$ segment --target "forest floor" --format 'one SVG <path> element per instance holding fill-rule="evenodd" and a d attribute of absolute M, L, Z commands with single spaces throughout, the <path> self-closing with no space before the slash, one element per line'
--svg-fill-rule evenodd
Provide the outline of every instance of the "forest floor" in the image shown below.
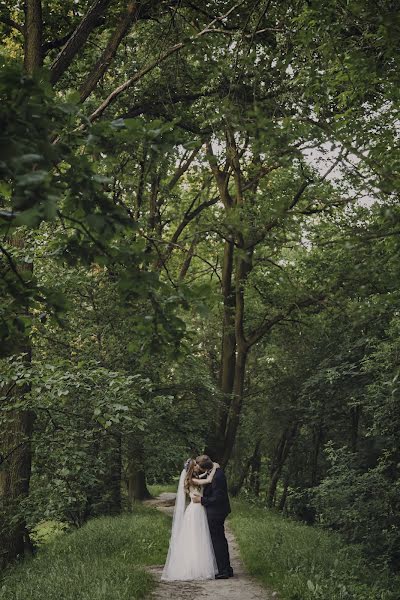
<path fill-rule="evenodd" d="M 212 600 L 216 599 L 237 600 L 278 600 L 277 592 L 269 592 L 247 574 L 241 561 L 237 544 L 233 534 L 226 523 L 226 534 L 229 546 L 231 562 L 234 572 L 234 577 L 224 580 L 219 580 L 172 582 L 160 582 L 163 565 L 153 567 L 149 567 L 149 571 L 158 579 L 158 585 L 151 595 L 151 600 L 195 600 Z M 145 501 L 146 505 L 155 507 L 159 510 L 172 516 L 176 493 L 163 492 L 155 499 Z"/>

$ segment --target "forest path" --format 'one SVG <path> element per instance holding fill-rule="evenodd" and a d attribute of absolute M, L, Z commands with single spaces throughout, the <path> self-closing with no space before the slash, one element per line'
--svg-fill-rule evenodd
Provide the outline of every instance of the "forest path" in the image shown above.
<path fill-rule="evenodd" d="M 240 557 L 238 547 L 233 534 L 226 523 L 226 536 L 228 541 L 231 561 L 234 572 L 234 577 L 224 580 L 161 582 L 162 565 L 150 568 L 150 572 L 155 576 L 159 583 L 156 589 L 150 596 L 151 600 L 212 600 L 216 599 L 237 600 L 277 600 L 277 593 L 266 590 L 246 573 Z M 164 492 L 156 498 L 145 502 L 146 505 L 155 507 L 159 510 L 172 516 L 176 494 Z"/>

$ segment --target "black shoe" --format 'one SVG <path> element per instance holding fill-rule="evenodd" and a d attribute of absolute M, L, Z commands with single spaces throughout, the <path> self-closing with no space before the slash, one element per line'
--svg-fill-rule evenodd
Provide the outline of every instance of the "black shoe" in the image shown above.
<path fill-rule="evenodd" d="M 215 579 L 229 579 L 230 575 L 228 571 L 223 571 L 225 572 L 219 573 L 216 576 L 215 574 Z"/>
<path fill-rule="evenodd" d="M 229 577 L 233 577 L 234 575 L 233 569 L 231 567 L 228 571 Z"/>

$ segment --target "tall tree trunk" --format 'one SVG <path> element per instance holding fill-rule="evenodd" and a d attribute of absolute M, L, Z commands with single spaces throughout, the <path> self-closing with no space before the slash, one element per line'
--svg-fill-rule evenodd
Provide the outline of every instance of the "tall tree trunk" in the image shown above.
<path fill-rule="evenodd" d="M 41 67 L 43 58 L 42 53 L 42 33 L 43 29 L 42 22 L 42 9 L 41 0 L 25 0 L 24 7 L 25 14 L 24 37 L 24 65 L 25 69 L 28 74 L 33 74 L 37 69 Z"/>
<path fill-rule="evenodd" d="M 235 372 L 235 377 L 233 393 L 229 416 L 224 438 L 224 452 L 222 460 L 222 466 L 225 467 L 230 459 L 236 438 L 236 434 L 238 429 L 243 400 L 244 384 L 245 380 L 247 356 L 248 356 L 248 349 L 246 346 L 238 347 L 236 359 Z"/>
<path fill-rule="evenodd" d="M 256 226 L 247 228 L 242 226 L 241 220 L 233 219 L 234 225 L 227 228 L 232 239 L 231 243 L 225 240 L 224 260 L 222 278 L 222 290 L 224 305 L 221 360 L 220 387 L 224 401 L 217 423 L 217 427 L 211 443 L 207 443 L 206 450 L 212 449 L 224 467 L 228 463 L 234 446 L 242 409 L 247 357 L 252 346 L 258 342 L 274 325 L 282 320 L 293 310 L 299 307 L 299 303 L 271 319 L 266 319 L 257 329 L 250 333 L 245 333 L 245 286 L 249 275 L 253 268 L 253 254 L 255 246 L 264 239 L 266 232 L 260 232 Z M 228 124 L 225 133 L 226 144 L 224 165 L 221 169 L 221 160 L 214 155 L 211 139 L 206 142 L 207 153 L 211 172 L 214 177 L 219 196 L 227 215 L 234 210 L 241 209 L 254 201 L 261 178 L 276 167 L 271 165 L 267 168 L 260 168 L 261 158 L 257 152 L 253 158 L 250 170 L 256 175 L 250 181 L 242 170 L 241 161 L 247 147 L 247 142 L 239 149 L 234 129 Z M 232 289 L 232 272 L 235 245 L 239 250 L 236 255 L 234 293 Z M 273 219 L 269 226 L 270 230 L 277 222 Z M 307 299 L 305 306 L 316 301 Z M 296 204 L 291 202 L 290 209 Z M 249 164 L 245 169 L 249 173 Z M 240 216 L 239 210 L 236 216 Z"/>
<path fill-rule="evenodd" d="M 20 509 L 22 500 L 28 496 L 31 472 L 32 454 L 31 441 L 35 416 L 33 410 L 10 410 L 6 423 L 2 432 L 0 443 L 0 453 L 3 459 L 0 469 L 0 511 L 4 513 L 3 525 L 0 531 L 0 566 L 4 566 L 9 562 L 24 554 L 25 541 L 29 536 L 26 531 L 25 521 Z M 41 67 L 43 58 L 42 51 L 42 8 L 40 0 L 25 0 L 24 7 L 25 16 L 24 33 L 24 66 L 28 75 L 33 75 L 36 70 Z M 31 342 L 27 334 L 23 332 L 16 337 L 9 354 L 16 354 L 25 353 L 25 361 L 30 363 L 32 355 Z M 10 407 L 29 391 L 29 386 L 13 387 L 9 395 Z M 9 240 L 10 245 L 20 249 L 24 249 L 25 241 L 21 235 L 14 233 Z M 32 273 L 33 264 L 21 262 L 16 265 L 18 271 Z M 25 318 L 30 316 L 29 311 L 29 306 L 21 307 L 21 312 Z"/>
<path fill-rule="evenodd" d="M 197 244 L 199 240 L 198 236 L 196 234 L 193 239 L 187 252 L 180 270 L 178 278 L 178 282 L 183 282 L 189 269 Z"/>
<path fill-rule="evenodd" d="M 0 444 L 0 453 L 2 460 L 0 467 L 0 516 L 2 521 L 0 529 L 0 569 L 18 557 L 23 556 L 27 537 L 24 517 L 21 511 L 21 501 L 28 496 L 31 471 L 32 452 L 31 447 L 31 439 L 35 415 L 31 410 L 19 411 L 11 410 L 8 414 L 7 422 L 3 429 Z M 14 388 L 9 397 L 10 406 L 29 390 L 26 385 L 24 388 Z M 17 351 L 22 351 L 21 346 Z"/>
<path fill-rule="evenodd" d="M 128 487 L 128 498 L 130 506 L 135 501 L 140 501 L 151 498 L 151 495 L 147 487 L 145 471 L 142 469 L 138 469 L 134 468 L 129 472 Z"/>
<path fill-rule="evenodd" d="M 224 452 L 222 461 L 222 465 L 226 466 L 231 456 L 234 445 L 239 424 L 243 401 L 247 359 L 250 347 L 246 340 L 244 331 L 245 311 L 244 289 L 248 277 L 253 267 L 252 257 L 253 255 L 253 248 L 245 249 L 243 240 L 241 238 L 242 254 L 236 257 L 235 280 L 235 311 L 234 315 L 235 321 L 236 355 L 233 389 L 231 404 L 226 427 L 224 441 Z"/>
<path fill-rule="evenodd" d="M 101 504 L 101 514 L 115 515 L 120 513 L 122 508 L 121 487 L 122 463 L 121 432 L 117 431 L 110 432 L 109 446 L 107 450 L 107 471 L 102 482 L 102 494 L 104 498 Z"/>
<path fill-rule="evenodd" d="M 235 295 L 232 286 L 233 263 L 234 253 L 234 245 L 233 241 L 225 241 L 222 273 L 222 289 L 223 301 L 222 334 L 220 364 L 219 379 L 219 387 L 221 391 L 221 401 L 218 406 L 214 430 L 207 441 L 205 452 L 220 463 L 223 459 L 225 444 L 225 434 L 235 377 L 236 355 L 235 312 Z"/>
<path fill-rule="evenodd" d="M 144 453 L 142 443 L 136 437 L 130 436 L 127 441 L 128 455 L 127 483 L 128 491 L 128 500 L 130 507 L 134 501 L 140 501 L 152 497 L 147 487 L 144 463 Z"/>

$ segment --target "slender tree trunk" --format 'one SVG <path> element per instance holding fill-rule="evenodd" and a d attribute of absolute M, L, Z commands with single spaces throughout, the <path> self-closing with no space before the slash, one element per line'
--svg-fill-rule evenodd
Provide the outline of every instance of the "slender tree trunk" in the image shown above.
<path fill-rule="evenodd" d="M 135 214 L 136 220 L 140 220 L 139 219 L 141 215 L 143 200 L 145 181 L 148 167 L 147 162 L 147 143 L 144 143 L 141 160 L 140 158 L 139 162 L 140 172 L 138 185 L 136 195 L 135 210 Z"/>
<path fill-rule="evenodd" d="M 280 512 L 283 512 L 285 508 L 288 493 L 289 479 L 289 475 L 287 472 L 286 475 L 284 479 L 284 485 L 282 494 L 280 499 L 278 508 Z"/>
<path fill-rule="evenodd" d="M 152 178 L 151 183 L 151 189 L 149 201 L 149 230 L 159 234 L 160 217 L 159 210 L 158 201 L 158 197 L 160 189 L 160 185 L 161 177 L 160 173 L 155 172 Z"/>
<path fill-rule="evenodd" d="M 275 449 L 273 458 L 271 462 L 270 471 L 270 477 L 266 501 L 268 507 L 274 506 L 277 487 L 282 471 L 294 442 L 298 431 L 298 423 L 295 423 L 286 429 L 282 434 Z"/>
<path fill-rule="evenodd" d="M 260 481 L 261 459 L 260 446 L 260 442 L 258 442 L 255 449 L 254 453 L 252 457 L 251 466 L 251 472 L 249 484 L 250 488 L 257 497 L 259 496 L 260 488 Z"/>
<path fill-rule="evenodd" d="M 311 487 L 317 486 L 318 478 L 318 467 L 319 455 L 321 447 L 323 440 L 323 428 L 321 423 L 314 429 L 313 436 L 313 446 L 311 466 L 310 483 Z"/>
<path fill-rule="evenodd" d="M 273 470 L 270 476 L 269 484 L 267 492 L 267 505 L 270 509 L 274 506 L 277 487 L 279 481 L 281 469 L 277 468 L 277 469 Z"/>
<path fill-rule="evenodd" d="M 255 226 L 242 227 L 240 220 L 233 219 L 233 224 L 228 230 L 233 242 L 225 242 L 222 287 L 224 306 L 224 314 L 222 338 L 220 388 L 224 399 L 221 413 L 218 417 L 216 431 L 205 448 L 214 452 L 224 467 L 228 463 L 234 446 L 242 409 L 247 357 L 251 348 L 255 344 L 276 324 L 283 320 L 294 310 L 302 306 L 308 306 L 320 301 L 324 298 L 308 298 L 300 303 L 296 302 L 286 310 L 270 319 L 264 319 L 262 324 L 252 332 L 245 331 L 245 286 L 249 275 L 253 268 L 253 249 L 265 238 L 267 230 Z M 264 176 L 276 167 L 271 165 L 266 169 L 259 168 L 262 160 L 258 152 L 253 157 L 250 170 L 247 163 L 246 174 L 242 169 L 241 160 L 247 148 L 247 141 L 239 149 L 238 137 L 232 126 L 228 124 L 225 131 L 225 159 L 223 165 L 220 156 L 216 158 L 210 139 L 206 143 L 209 163 L 221 201 L 227 215 L 254 202 L 260 181 Z M 232 290 L 232 269 L 235 245 L 238 247 L 235 264 L 235 294 Z M 288 207 L 289 211 L 295 206 L 306 187 L 304 185 Z M 272 229 L 278 222 L 272 218 L 268 230 Z M 249 170 L 254 172 L 255 177 L 249 180 L 248 176 Z"/>
<path fill-rule="evenodd" d="M 361 406 L 352 406 L 350 410 L 351 422 L 351 448 L 353 453 L 357 452 L 358 446 L 358 437 L 359 423 L 361 411 Z"/>
<path fill-rule="evenodd" d="M 235 372 L 236 354 L 235 315 L 235 296 L 232 287 L 233 260 L 234 254 L 234 243 L 226 240 L 224 248 L 224 255 L 222 277 L 223 311 L 223 330 L 221 354 L 220 379 L 220 385 L 221 391 L 225 394 L 230 395 L 233 390 Z"/>
<path fill-rule="evenodd" d="M 258 440 L 255 447 L 253 454 L 246 461 L 243 467 L 238 480 L 229 490 L 232 496 L 237 496 L 241 490 L 251 467 L 255 464 L 256 457 L 259 456 L 260 439 Z"/>

